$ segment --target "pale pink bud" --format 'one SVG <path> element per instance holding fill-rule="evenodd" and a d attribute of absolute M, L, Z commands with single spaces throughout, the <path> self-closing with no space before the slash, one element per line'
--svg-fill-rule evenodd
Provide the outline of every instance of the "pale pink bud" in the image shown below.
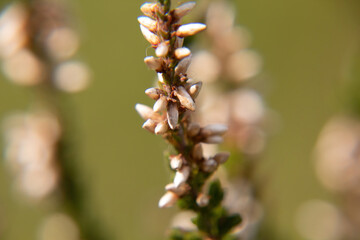
<path fill-rule="evenodd" d="M 201 134 L 204 136 L 223 135 L 228 129 L 229 128 L 225 125 L 221 124 L 210 124 L 201 129 Z"/>
<path fill-rule="evenodd" d="M 181 168 L 185 160 L 184 159 L 182 155 L 180 154 L 175 156 L 170 156 L 170 166 L 173 170 L 177 170 Z"/>
<path fill-rule="evenodd" d="M 206 29 L 206 25 L 201 23 L 189 23 L 191 24 L 186 24 L 179 27 L 176 33 L 177 36 L 180 37 L 186 37 L 194 35 Z"/>
<path fill-rule="evenodd" d="M 159 44 L 158 47 L 157 47 L 155 52 L 158 57 L 164 57 L 168 54 L 169 48 L 169 43 L 167 42 L 163 42 Z"/>
<path fill-rule="evenodd" d="M 192 156 L 195 160 L 199 160 L 203 158 L 203 149 L 201 144 L 199 143 L 195 145 L 192 152 Z"/>
<path fill-rule="evenodd" d="M 155 13 L 157 9 L 157 4 L 155 3 L 149 3 L 147 2 L 141 5 L 140 9 L 146 16 L 153 17 L 155 16 Z"/>
<path fill-rule="evenodd" d="M 218 153 L 213 157 L 215 161 L 219 164 L 221 164 L 225 163 L 228 159 L 230 155 L 230 153 L 226 152 L 220 152 L 222 153 Z"/>
<path fill-rule="evenodd" d="M 159 98 L 155 103 L 153 107 L 154 112 L 160 112 L 166 109 L 167 103 L 168 103 L 166 98 L 167 97 L 163 96 Z"/>
<path fill-rule="evenodd" d="M 156 71 L 160 71 L 162 68 L 162 63 L 161 59 L 153 57 L 154 56 L 149 56 L 144 59 L 145 64 L 151 69 Z"/>
<path fill-rule="evenodd" d="M 223 138 L 221 136 L 215 135 L 216 136 L 211 136 L 204 139 L 202 142 L 209 144 L 218 144 L 223 142 Z"/>
<path fill-rule="evenodd" d="M 166 208 L 171 207 L 175 204 L 178 199 L 178 194 L 177 196 L 174 192 L 168 191 L 163 195 L 158 204 L 159 208 Z"/>
<path fill-rule="evenodd" d="M 186 183 L 184 183 L 177 187 L 176 188 L 174 183 L 170 183 L 166 185 L 165 188 L 166 191 L 171 191 L 178 195 L 179 196 L 183 195 L 185 193 L 190 190 L 190 186 Z"/>
<path fill-rule="evenodd" d="M 187 133 L 189 137 L 193 137 L 199 134 L 200 130 L 201 129 L 199 124 L 194 122 L 193 122 L 191 123 L 190 123 L 187 129 Z"/>
<path fill-rule="evenodd" d="M 175 94 L 179 100 L 182 106 L 183 106 L 188 109 L 192 111 L 195 111 L 195 104 L 193 100 L 189 94 L 184 87 L 180 86 L 176 91 L 175 89 Z"/>
<path fill-rule="evenodd" d="M 217 168 L 218 167 L 218 163 L 212 158 L 208 158 L 210 159 L 206 159 L 203 163 L 202 167 L 203 171 L 210 173 L 214 172 Z"/>
<path fill-rule="evenodd" d="M 200 91 L 202 86 L 202 82 L 198 82 L 194 84 L 189 88 L 189 93 L 192 98 L 195 99 L 198 95 Z"/>
<path fill-rule="evenodd" d="M 140 28 L 143 35 L 148 42 L 153 45 L 156 45 L 160 43 L 160 38 L 145 27 L 142 25 L 140 25 Z"/>
<path fill-rule="evenodd" d="M 181 48 L 177 48 L 175 51 L 175 57 L 178 59 L 182 59 L 190 55 L 191 53 L 190 49 L 186 48 L 187 47 L 183 47 Z"/>
<path fill-rule="evenodd" d="M 206 195 L 202 193 L 200 193 L 197 197 L 196 202 L 199 207 L 204 207 L 208 205 L 210 199 L 209 196 Z"/>
<path fill-rule="evenodd" d="M 150 119 L 149 119 L 142 125 L 142 129 L 143 128 L 147 130 L 152 133 L 154 133 L 155 128 L 157 124 L 156 122 Z"/>
<path fill-rule="evenodd" d="M 189 56 L 181 60 L 178 64 L 175 69 L 175 74 L 177 75 L 184 74 L 186 73 L 189 66 L 191 62 L 191 56 Z"/>
<path fill-rule="evenodd" d="M 176 172 L 174 179 L 174 181 L 173 181 L 176 188 L 180 186 L 181 184 L 186 182 L 190 174 L 190 167 L 188 166 L 184 166 L 184 167 Z"/>
<path fill-rule="evenodd" d="M 148 17 L 143 16 L 139 16 L 141 17 L 138 17 L 138 21 L 141 25 L 145 27 L 152 32 L 156 31 L 157 27 L 157 22 L 154 20 Z"/>
<path fill-rule="evenodd" d="M 167 116 L 169 125 L 171 129 L 175 129 L 178 123 L 179 114 L 178 110 L 177 105 L 176 103 L 169 103 L 167 107 Z"/>
<path fill-rule="evenodd" d="M 155 130 L 155 134 L 160 135 L 161 135 L 167 132 L 169 128 L 168 129 L 168 125 L 167 121 L 162 121 L 164 122 L 160 122 L 156 127 Z"/>
<path fill-rule="evenodd" d="M 145 94 L 151 98 L 155 100 L 159 99 L 160 95 L 160 90 L 156 88 L 149 88 L 145 90 Z"/>
<path fill-rule="evenodd" d="M 185 3 L 181 5 L 174 10 L 174 14 L 176 18 L 180 19 L 185 16 L 195 7 L 196 3 L 194 2 L 188 2 L 186 3 Z"/>

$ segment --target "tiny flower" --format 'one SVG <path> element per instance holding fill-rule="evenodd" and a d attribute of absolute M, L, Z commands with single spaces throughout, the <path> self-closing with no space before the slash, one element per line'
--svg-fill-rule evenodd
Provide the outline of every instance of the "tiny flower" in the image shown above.
<path fill-rule="evenodd" d="M 179 114 L 178 110 L 177 105 L 176 103 L 169 103 L 167 106 L 167 117 L 169 125 L 171 129 L 175 129 L 178 123 Z"/>
<path fill-rule="evenodd" d="M 178 59 L 182 59 L 190 55 L 191 53 L 190 49 L 186 48 L 187 47 L 183 47 L 181 48 L 177 48 L 175 51 L 175 57 Z"/>
<path fill-rule="evenodd" d="M 171 207 L 175 204 L 179 197 L 174 192 L 168 191 L 163 195 L 158 204 L 159 208 L 166 208 Z"/>
<path fill-rule="evenodd" d="M 176 75 L 185 74 L 191 62 L 191 56 L 189 56 L 181 60 L 178 64 L 175 69 L 175 73 Z"/>
<path fill-rule="evenodd" d="M 206 25 L 201 23 L 191 23 L 189 24 L 181 25 L 178 29 L 176 33 L 177 36 L 180 37 L 186 37 L 194 35 L 206 29 Z"/>
<path fill-rule="evenodd" d="M 184 167 L 176 172 L 173 182 L 174 182 L 175 187 L 179 187 L 181 184 L 186 182 L 190 174 L 190 167 L 188 166 L 184 166 Z"/>
<path fill-rule="evenodd" d="M 180 86 L 175 92 L 175 94 L 179 100 L 182 106 L 183 106 L 188 109 L 192 111 L 195 111 L 195 104 L 193 100 L 189 94 L 184 87 Z"/>
<path fill-rule="evenodd" d="M 185 3 L 181 5 L 174 10 L 174 16 L 178 19 L 180 19 L 185 16 L 195 7 L 196 3 L 194 2 L 188 2 L 186 3 Z"/>
<path fill-rule="evenodd" d="M 155 134 L 157 135 L 161 135 L 167 132 L 169 128 L 168 129 L 168 125 L 167 121 L 162 121 L 164 122 L 160 122 L 156 127 L 155 130 Z"/>
<path fill-rule="evenodd" d="M 153 57 L 154 56 L 149 56 L 144 59 L 145 64 L 151 69 L 156 71 L 160 71 L 162 68 L 162 63 L 161 59 Z"/>
<path fill-rule="evenodd" d="M 152 117 L 154 113 L 153 109 L 145 105 L 141 104 L 136 104 L 135 107 L 136 110 L 141 117 L 146 120 L 151 118 Z"/>
<path fill-rule="evenodd" d="M 145 122 L 142 127 L 143 128 L 147 130 L 152 133 L 154 133 L 155 128 L 157 124 L 156 122 L 151 119 L 149 119 L 146 121 Z"/>
<path fill-rule="evenodd" d="M 163 96 L 159 98 L 155 103 L 153 107 L 154 112 L 160 112 L 166 109 L 167 103 L 168 103 L 166 97 Z"/>
<path fill-rule="evenodd" d="M 160 90 L 156 88 L 149 88 L 145 90 L 145 94 L 151 98 L 155 100 L 159 99 L 160 95 Z"/>
<path fill-rule="evenodd" d="M 140 8 L 140 9 L 143 13 L 144 14 L 147 16 L 151 17 L 155 17 L 155 13 L 157 9 L 157 4 L 155 3 L 144 3 Z"/>
<path fill-rule="evenodd" d="M 222 153 L 218 153 L 213 157 L 215 161 L 219 164 L 221 164 L 225 163 L 228 159 L 230 155 L 230 153 L 226 152 L 220 152 Z"/>
<path fill-rule="evenodd" d="M 157 22 L 154 20 L 148 17 L 144 16 L 140 16 L 139 18 L 138 16 L 138 21 L 142 26 L 146 27 L 149 31 L 153 32 L 156 31 L 157 27 Z"/>
<path fill-rule="evenodd" d="M 189 88 L 189 93 L 192 98 L 195 99 L 198 95 L 200 91 L 202 86 L 202 82 L 198 82 L 194 84 Z"/>
<path fill-rule="evenodd" d="M 160 43 L 156 49 L 155 54 L 156 52 L 156 56 L 160 57 L 164 57 L 168 54 L 169 48 L 169 43 L 167 42 L 164 42 Z"/>
<path fill-rule="evenodd" d="M 183 154 L 181 154 L 174 156 L 170 156 L 170 165 L 173 170 L 179 170 L 182 166 L 185 160 L 184 159 L 182 155 Z"/>
<path fill-rule="evenodd" d="M 142 25 L 140 25 L 140 28 L 143 35 L 148 42 L 153 45 L 158 45 L 160 42 L 160 38 L 145 27 Z"/>

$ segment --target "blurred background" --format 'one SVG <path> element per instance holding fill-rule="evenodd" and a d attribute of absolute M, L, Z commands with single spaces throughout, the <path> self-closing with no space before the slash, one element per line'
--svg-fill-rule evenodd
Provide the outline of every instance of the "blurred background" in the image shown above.
<path fill-rule="evenodd" d="M 336 203 L 337 199 L 321 185 L 315 174 L 314 150 L 319 133 L 329 118 L 337 114 L 349 111 L 356 94 L 356 82 L 360 80 L 360 2 L 356 0 L 292 0 L 253 1 L 235 0 L 234 4 L 237 14 L 236 22 L 249 30 L 253 40 L 252 47 L 263 57 L 263 69 L 259 77 L 261 81 L 261 91 L 268 105 L 274 112 L 275 120 L 266 150 L 262 157 L 260 171 L 267 179 L 265 198 L 267 226 L 278 236 L 270 239 L 306 239 L 296 225 L 299 208 L 312 199 L 320 199 Z M 142 36 L 136 19 L 140 14 L 139 7 L 143 1 L 78 0 L 71 2 L 71 12 L 81 33 L 81 47 L 77 58 L 87 63 L 91 70 L 92 78 L 89 88 L 83 92 L 66 96 L 67 104 L 71 106 L 70 118 L 73 123 L 71 130 L 76 142 L 78 179 L 87 189 L 86 207 L 113 239 L 164 239 L 170 220 L 176 209 L 158 209 L 157 202 L 163 191 L 163 186 L 171 179 L 162 153 L 167 147 L 161 138 L 152 135 L 141 128 L 142 121 L 133 108 L 137 102 L 150 104 L 151 100 L 146 97 L 144 90 L 152 85 L 154 73 L 145 66 L 143 62 L 148 45 Z M 0 239 L 10 240 L 27 239 L 37 239 L 39 226 L 48 213 L 46 208 L 40 205 L 35 207 L 18 197 L 12 186 L 12 176 L 0 163 Z M 15 111 L 28 109 L 35 96 L 31 89 L 15 85 L 0 74 L 0 119 Z M 1 0 L 0 7 L 5 6 L 9 1 Z"/>

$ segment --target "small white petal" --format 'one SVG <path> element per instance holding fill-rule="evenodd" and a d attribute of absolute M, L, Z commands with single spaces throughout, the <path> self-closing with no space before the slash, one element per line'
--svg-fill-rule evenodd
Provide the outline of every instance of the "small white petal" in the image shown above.
<path fill-rule="evenodd" d="M 182 59 L 190 55 L 191 53 L 190 49 L 186 48 L 187 47 L 183 47 L 181 48 L 177 48 L 175 51 L 175 57 L 178 59 Z"/>
<path fill-rule="evenodd" d="M 160 58 L 156 58 L 152 56 L 149 56 L 144 59 L 145 64 L 151 69 L 156 71 L 160 71 L 162 68 L 162 60 Z"/>
<path fill-rule="evenodd" d="M 141 117 L 146 120 L 151 118 L 154 113 L 153 109 L 145 105 L 141 104 L 136 104 L 135 107 L 136 110 Z"/>
<path fill-rule="evenodd" d="M 177 170 L 181 168 L 185 160 L 184 159 L 182 155 L 180 153 L 179 155 L 173 156 L 170 157 L 170 165 L 173 170 Z"/>
<path fill-rule="evenodd" d="M 198 95 L 200 91 L 202 86 L 202 82 L 198 82 L 194 84 L 189 88 L 189 93 L 192 98 L 195 99 Z"/>
<path fill-rule="evenodd" d="M 168 191 L 163 195 L 158 204 L 159 208 L 164 208 L 171 207 L 175 204 L 178 199 L 178 197 L 174 192 Z"/>
<path fill-rule="evenodd" d="M 208 136 L 219 135 L 223 135 L 228 129 L 229 128 L 225 125 L 221 124 L 210 124 L 201 129 L 201 133 L 202 135 L 207 137 Z"/>
<path fill-rule="evenodd" d="M 155 103 L 153 107 L 154 112 L 160 112 L 166 109 L 168 101 L 167 101 L 166 97 L 163 96 L 159 98 Z"/>
<path fill-rule="evenodd" d="M 156 122 L 150 119 L 149 119 L 143 124 L 142 128 L 146 129 L 147 130 L 152 133 L 154 133 L 155 128 L 157 124 Z"/>
<path fill-rule="evenodd" d="M 176 91 L 175 89 L 175 94 L 179 100 L 182 106 L 183 106 L 188 109 L 192 111 L 195 111 L 195 104 L 193 100 L 189 94 L 184 87 L 180 86 Z"/>
<path fill-rule="evenodd" d="M 158 76 L 158 81 L 161 83 L 165 83 L 164 76 L 163 78 L 163 73 L 160 73 L 159 71 Z"/>
<path fill-rule="evenodd" d="M 155 134 L 160 135 L 161 135 L 167 132 L 169 128 L 168 125 L 169 124 L 165 121 L 166 122 L 161 122 L 156 126 L 155 130 Z"/>
<path fill-rule="evenodd" d="M 179 114 L 177 104 L 175 103 L 169 103 L 167 109 L 167 116 L 169 125 L 171 129 L 175 129 L 178 123 Z"/>
<path fill-rule="evenodd" d="M 158 47 L 157 47 L 155 52 L 158 57 L 164 57 L 168 54 L 169 48 L 169 43 L 167 42 L 163 42 L 159 44 Z"/>
<path fill-rule="evenodd" d="M 206 29 L 206 25 L 201 23 L 191 23 L 189 24 L 181 25 L 178 29 L 176 33 L 177 36 L 180 37 L 186 37 L 194 35 Z"/>
<path fill-rule="evenodd" d="M 156 45 L 160 43 L 160 38 L 145 27 L 142 25 L 140 25 L 140 28 L 143 35 L 148 42 L 153 45 Z"/>
<path fill-rule="evenodd" d="M 155 100 L 159 99 L 160 95 L 160 90 L 156 88 L 149 88 L 145 90 L 145 94 L 151 98 Z"/>
<path fill-rule="evenodd" d="M 221 136 L 215 135 L 216 136 L 211 136 L 204 139 L 202 142 L 209 144 L 218 144 L 223 142 L 223 138 Z"/>
<path fill-rule="evenodd" d="M 143 16 L 139 16 L 141 17 L 138 17 L 138 21 L 141 25 L 145 27 L 152 32 L 154 32 L 157 28 L 157 22 L 154 20 L 148 17 Z"/>
<path fill-rule="evenodd" d="M 174 181 L 173 181 L 176 188 L 180 186 L 181 184 L 186 182 L 190 174 L 190 167 L 186 166 L 184 166 L 184 167 L 176 172 L 174 179 Z"/>

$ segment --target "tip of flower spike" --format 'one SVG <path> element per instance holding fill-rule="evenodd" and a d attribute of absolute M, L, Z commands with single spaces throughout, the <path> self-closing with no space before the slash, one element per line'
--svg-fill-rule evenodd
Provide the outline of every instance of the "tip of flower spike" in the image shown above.
<path fill-rule="evenodd" d="M 206 25 L 201 23 L 191 23 L 189 24 L 181 25 L 178 29 L 176 33 L 177 36 L 180 37 L 186 37 L 194 35 L 206 29 Z"/>

